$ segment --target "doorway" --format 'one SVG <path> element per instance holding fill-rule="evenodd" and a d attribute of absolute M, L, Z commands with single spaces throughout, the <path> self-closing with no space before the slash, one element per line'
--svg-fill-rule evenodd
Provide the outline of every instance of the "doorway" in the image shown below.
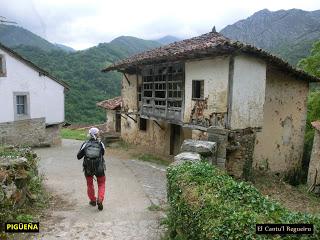
<path fill-rule="evenodd" d="M 176 155 L 178 154 L 180 150 L 181 140 L 181 125 L 171 124 L 170 135 L 170 155 Z"/>
<path fill-rule="evenodd" d="M 115 128 L 116 132 L 121 132 L 121 114 L 120 113 L 116 113 L 115 117 L 116 115 Z"/>

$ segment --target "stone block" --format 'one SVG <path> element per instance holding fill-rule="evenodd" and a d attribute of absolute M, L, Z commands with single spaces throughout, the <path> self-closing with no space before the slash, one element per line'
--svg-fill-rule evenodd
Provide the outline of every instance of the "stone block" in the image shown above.
<path fill-rule="evenodd" d="M 224 158 L 217 158 L 216 164 L 219 168 L 224 169 L 225 169 L 226 165 L 226 159 Z"/>
<path fill-rule="evenodd" d="M 183 152 L 179 154 L 174 157 L 174 161 L 173 165 L 174 165 L 180 164 L 187 161 L 193 162 L 197 162 L 201 161 L 201 155 L 197 153 L 191 152 Z"/>
<path fill-rule="evenodd" d="M 189 139 L 186 140 L 185 139 L 181 147 L 181 152 L 193 152 L 198 153 L 203 156 L 211 156 L 215 153 L 216 149 L 216 143 L 214 142 L 197 140 Z"/>

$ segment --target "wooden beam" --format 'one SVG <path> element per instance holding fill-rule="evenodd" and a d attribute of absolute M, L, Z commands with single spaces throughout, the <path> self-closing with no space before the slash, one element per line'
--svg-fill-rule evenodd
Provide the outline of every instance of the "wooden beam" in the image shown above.
<path fill-rule="evenodd" d="M 131 84 L 128 78 L 124 72 L 123 74 L 125 77 L 130 87 L 130 85 Z"/>
<path fill-rule="evenodd" d="M 162 126 L 155 120 L 152 121 L 162 130 L 164 130 Z"/>
<path fill-rule="evenodd" d="M 125 115 L 132 120 L 136 123 L 137 123 L 137 120 L 133 118 L 127 114 Z"/>

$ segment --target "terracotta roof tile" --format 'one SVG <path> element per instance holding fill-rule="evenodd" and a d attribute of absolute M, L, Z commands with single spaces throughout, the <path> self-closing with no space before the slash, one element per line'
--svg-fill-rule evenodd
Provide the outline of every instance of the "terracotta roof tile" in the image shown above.
<path fill-rule="evenodd" d="M 103 108 L 111 110 L 114 110 L 119 107 L 121 108 L 122 104 L 122 97 L 119 96 L 111 99 L 109 99 L 105 100 L 97 103 L 96 105 Z"/>
<path fill-rule="evenodd" d="M 139 66 L 143 65 L 174 61 L 200 58 L 235 53 L 243 53 L 261 58 L 272 64 L 277 66 L 290 73 L 303 79 L 310 81 L 320 81 L 319 78 L 312 76 L 301 70 L 295 68 L 282 59 L 263 50 L 247 44 L 232 40 L 216 32 L 209 32 L 211 33 L 204 34 L 200 36 L 172 43 L 168 45 L 143 52 L 119 61 L 103 69 L 104 72 L 115 70 L 121 71 L 125 71 L 131 68 L 134 69 Z"/>

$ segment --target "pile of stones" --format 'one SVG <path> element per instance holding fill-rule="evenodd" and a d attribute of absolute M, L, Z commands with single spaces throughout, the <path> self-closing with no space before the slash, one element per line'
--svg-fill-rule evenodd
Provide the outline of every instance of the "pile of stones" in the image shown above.
<path fill-rule="evenodd" d="M 204 141 L 198 140 L 188 139 L 183 141 L 183 143 L 181 147 L 180 154 L 176 155 L 174 158 L 174 163 L 172 164 L 179 164 L 188 161 L 195 162 L 203 160 L 201 159 L 205 159 L 210 163 L 214 164 L 216 160 L 216 152 L 217 146 L 216 142 Z"/>
<path fill-rule="evenodd" d="M 28 198 L 34 201 L 36 197 L 31 193 L 29 189 L 29 185 L 33 177 L 37 177 L 38 174 L 37 169 L 38 156 L 29 148 L 19 148 L 11 146 L 0 146 L 0 204 L 8 206 L 9 205 L 18 207 L 23 205 Z"/>

